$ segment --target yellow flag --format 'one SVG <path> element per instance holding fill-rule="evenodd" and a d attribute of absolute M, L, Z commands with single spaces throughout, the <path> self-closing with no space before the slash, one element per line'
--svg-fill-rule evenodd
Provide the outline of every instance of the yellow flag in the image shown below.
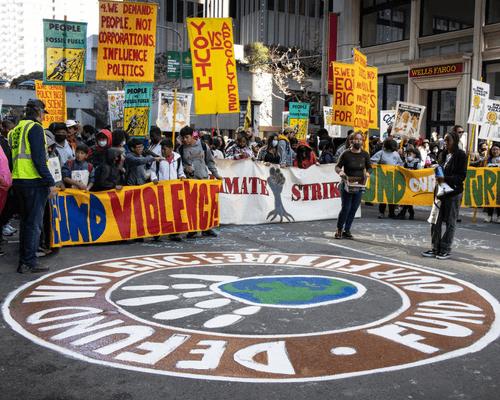
<path fill-rule="evenodd" d="M 245 130 L 249 127 L 251 126 L 251 97 L 249 94 L 248 100 L 246 112 L 245 116 L 244 127 Z"/>

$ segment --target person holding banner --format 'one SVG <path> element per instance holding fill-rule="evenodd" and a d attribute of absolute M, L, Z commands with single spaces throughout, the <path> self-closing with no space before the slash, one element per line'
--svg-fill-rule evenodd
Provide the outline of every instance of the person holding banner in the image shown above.
<path fill-rule="evenodd" d="M 439 154 L 438 159 L 439 167 L 441 167 L 443 176 L 438 175 L 440 171 L 436 174 L 436 180 L 435 197 L 440 201 L 439 210 L 435 219 L 431 221 L 431 249 L 423 253 L 422 256 L 427 257 L 434 257 L 441 260 L 450 258 L 455 229 L 464 191 L 464 183 L 467 173 L 467 157 L 464 151 L 459 149 L 459 135 L 455 132 L 450 132 L 445 135 L 444 144 L 444 150 Z M 438 197 L 438 189 L 443 182 L 448 185 L 449 190 Z M 446 223 L 446 231 L 442 236 L 442 222 Z"/>
<path fill-rule="evenodd" d="M 282 147 L 278 145 L 278 136 L 276 133 L 272 133 L 269 137 L 266 144 L 261 148 L 258 154 L 257 161 L 264 162 L 267 167 L 271 164 L 277 164 L 284 168 L 285 166 L 285 156 Z"/>
<path fill-rule="evenodd" d="M 363 133 L 359 131 L 351 134 L 348 138 L 348 149 L 342 153 L 335 168 L 335 170 L 342 180 L 342 182 L 339 186 L 339 190 L 341 194 L 341 210 L 338 217 L 337 226 L 337 230 L 335 234 L 336 239 L 344 238 L 353 239 L 353 236 L 350 231 L 356 212 L 360 205 L 363 191 L 347 191 L 345 182 L 351 180 L 348 178 L 357 178 L 363 182 L 370 177 L 372 170 L 369 153 L 362 149 L 363 141 Z"/>
<path fill-rule="evenodd" d="M 486 168 L 500 167 L 500 145 L 497 143 L 493 143 L 491 147 L 490 146 L 489 156 L 486 162 Z M 500 223 L 500 207 L 488 207 L 486 208 L 488 215 L 484 220 L 484 222 L 495 222 Z M 498 215 L 495 219 L 494 215 L 495 210 Z"/>

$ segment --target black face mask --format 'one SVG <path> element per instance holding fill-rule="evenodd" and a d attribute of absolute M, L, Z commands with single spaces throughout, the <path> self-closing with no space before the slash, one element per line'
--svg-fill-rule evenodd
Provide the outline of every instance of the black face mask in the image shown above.
<path fill-rule="evenodd" d="M 362 146 L 362 144 L 360 143 L 354 143 L 353 145 L 354 149 L 359 150 Z"/>
<path fill-rule="evenodd" d="M 65 141 L 63 140 L 66 140 L 66 135 L 55 135 L 55 140 L 57 143 L 61 143 Z"/>

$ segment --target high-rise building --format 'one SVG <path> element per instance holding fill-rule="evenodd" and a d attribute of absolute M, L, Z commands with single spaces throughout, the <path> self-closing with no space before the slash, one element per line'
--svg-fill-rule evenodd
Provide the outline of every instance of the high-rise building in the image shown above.
<path fill-rule="evenodd" d="M 0 0 L 0 73 L 12 78 L 22 74 L 43 70 L 44 54 L 43 31 L 43 19 L 53 19 L 62 20 L 66 17 L 67 21 L 88 22 L 87 30 L 88 34 L 97 33 L 98 27 L 98 0 Z"/>

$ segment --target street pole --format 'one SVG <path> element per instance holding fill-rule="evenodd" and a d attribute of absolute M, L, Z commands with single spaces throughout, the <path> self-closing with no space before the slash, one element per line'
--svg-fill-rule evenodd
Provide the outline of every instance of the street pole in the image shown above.
<path fill-rule="evenodd" d="M 328 2 L 324 0 L 323 20 L 323 30 L 322 63 L 321 77 L 320 96 L 320 115 L 323 115 L 323 107 L 327 104 L 328 90 L 328 67 L 329 69 L 328 61 L 328 57 L 329 45 L 328 41 L 329 35 L 329 17 Z"/>
<path fill-rule="evenodd" d="M 176 29 L 168 27 L 161 25 L 157 25 L 157 28 L 163 28 L 161 29 L 171 30 L 175 32 L 179 37 L 179 41 L 180 45 L 179 44 L 180 54 L 180 88 L 182 91 L 182 82 L 182 60 L 183 44 L 182 37 L 180 33 Z"/>

